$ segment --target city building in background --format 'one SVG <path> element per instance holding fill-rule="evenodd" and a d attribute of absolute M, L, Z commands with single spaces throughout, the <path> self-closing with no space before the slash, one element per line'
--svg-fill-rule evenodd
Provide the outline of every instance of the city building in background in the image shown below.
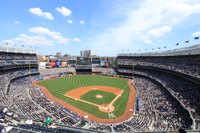
<path fill-rule="evenodd" d="M 91 50 L 83 50 L 81 51 L 80 52 L 80 56 L 83 57 L 90 57 L 91 55 Z"/>

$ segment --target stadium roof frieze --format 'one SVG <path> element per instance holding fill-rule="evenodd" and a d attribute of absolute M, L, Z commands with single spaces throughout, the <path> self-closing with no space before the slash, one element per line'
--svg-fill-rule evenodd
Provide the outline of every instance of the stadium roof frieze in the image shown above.
<path fill-rule="evenodd" d="M 200 44 L 199 44 L 197 45 L 196 45 L 188 47 L 177 49 L 170 50 L 158 52 L 147 52 L 143 53 L 145 52 L 141 53 L 120 53 L 117 55 L 118 57 L 121 56 L 133 56 L 135 57 L 140 56 L 138 57 L 143 56 L 177 56 L 192 55 L 200 55 Z"/>
<path fill-rule="evenodd" d="M 32 54 L 36 54 L 36 51 L 32 49 L 26 49 L 18 48 L 14 48 L 8 47 L 0 46 L 0 52 L 4 52 L 13 53 L 19 53 Z"/>

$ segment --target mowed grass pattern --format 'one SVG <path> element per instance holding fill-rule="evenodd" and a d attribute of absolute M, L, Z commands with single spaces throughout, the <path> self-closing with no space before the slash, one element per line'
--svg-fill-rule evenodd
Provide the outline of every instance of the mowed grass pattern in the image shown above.
<path fill-rule="evenodd" d="M 94 103 L 100 105 L 104 104 L 108 104 L 114 99 L 116 95 L 112 93 L 98 90 L 93 90 L 81 96 L 80 99 L 88 101 L 92 103 Z M 96 98 L 96 95 L 100 95 L 104 97 L 101 98 Z"/>
<path fill-rule="evenodd" d="M 72 90 L 79 87 L 90 86 L 108 86 L 118 88 L 124 90 L 124 91 L 121 97 L 117 99 L 114 104 L 115 108 L 115 109 L 113 112 L 116 117 L 120 116 L 124 113 L 127 103 L 130 91 L 129 88 L 127 79 L 115 78 L 103 76 L 93 75 L 76 75 L 72 76 L 69 76 L 55 79 L 51 79 L 40 82 L 39 84 L 46 87 L 55 97 L 59 98 L 64 101 L 78 108 L 83 110 L 100 118 L 108 118 L 108 114 L 100 111 L 97 107 L 78 101 L 76 101 L 70 98 L 64 96 L 64 94 L 71 90 Z"/>

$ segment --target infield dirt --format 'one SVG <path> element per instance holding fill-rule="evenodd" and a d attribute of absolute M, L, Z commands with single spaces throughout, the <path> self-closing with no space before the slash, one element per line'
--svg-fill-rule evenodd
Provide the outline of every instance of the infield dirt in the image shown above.
<path fill-rule="evenodd" d="M 119 98 L 120 98 L 120 97 L 124 91 L 124 90 L 112 87 L 104 86 L 84 86 L 86 87 L 82 87 L 74 89 L 66 93 L 65 96 L 73 99 L 76 100 L 89 104 L 93 106 L 94 106 L 98 107 L 101 112 L 109 113 L 114 111 L 115 108 L 113 104 L 114 104 L 115 101 Z M 88 92 L 93 91 L 93 90 L 97 90 L 113 93 L 117 96 L 111 101 L 111 102 L 106 105 L 108 106 L 104 106 L 96 104 L 95 103 L 80 99 L 82 98 L 80 97 Z"/>

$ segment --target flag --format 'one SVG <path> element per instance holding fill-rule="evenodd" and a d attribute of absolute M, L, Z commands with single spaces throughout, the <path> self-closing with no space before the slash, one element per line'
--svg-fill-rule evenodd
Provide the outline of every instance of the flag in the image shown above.
<path fill-rule="evenodd" d="M 186 40 L 185 43 L 189 43 L 189 40 Z"/>
<path fill-rule="evenodd" d="M 146 50 L 147 52 L 147 49 Z"/>
<path fill-rule="evenodd" d="M 176 45 L 179 45 L 179 43 L 176 43 Z"/>
<path fill-rule="evenodd" d="M 166 48 L 166 46 L 163 47 Z"/>
<path fill-rule="evenodd" d="M 151 49 L 154 50 L 154 48 Z"/>
<path fill-rule="evenodd" d="M 24 45 L 21 46 L 24 47 Z"/>
<path fill-rule="evenodd" d="M 199 37 L 194 37 L 194 39 L 199 39 Z"/>
<path fill-rule="evenodd" d="M 160 49 L 160 48 L 161 47 L 157 48 Z"/>

